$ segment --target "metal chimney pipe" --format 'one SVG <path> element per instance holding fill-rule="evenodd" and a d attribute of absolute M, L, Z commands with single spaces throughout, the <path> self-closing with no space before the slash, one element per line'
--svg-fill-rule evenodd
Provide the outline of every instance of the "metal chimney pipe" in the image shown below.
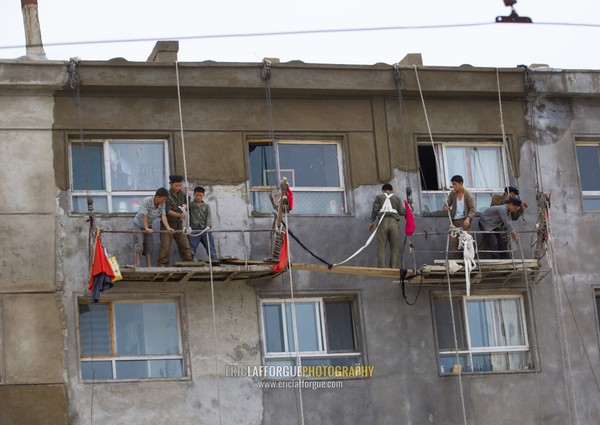
<path fill-rule="evenodd" d="M 26 41 L 26 56 L 35 59 L 46 59 L 46 55 L 43 46 L 38 11 L 38 0 L 21 0 L 22 10 L 23 15 Z"/>

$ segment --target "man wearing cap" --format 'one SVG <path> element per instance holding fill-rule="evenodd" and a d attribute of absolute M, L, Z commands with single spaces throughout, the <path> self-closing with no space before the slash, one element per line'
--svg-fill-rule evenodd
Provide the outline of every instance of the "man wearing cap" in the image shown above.
<path fill-rule="evenodd" d="M 515 242 L 519 243 L 519 235 L 512 225 L 510 217 L 522 204 L 521 200 L 516 197 L 510 197 L 507 203 L 500 205 L 491 206 L 481 213 L 479 223 L 480 230 L 488 232 L 501 232 L 507 228 Z M 493 259 L 501 259 L 507 256 L 505 252 L 498 252 L 507 250 L 507 245 L 503 237 L 503 233 L 484 233 L 483 238 L 490 251 L 492 251 L 491 255 Z"/>
<path fill-rule="evenodd" d="M 490 206 L 500 205 L 508 203 L 508 199 L 511 197 L 515 197 L 519 198 L 519 190 L 515 187 L 509 186 L 505 188 L 505 189 L 503 194 L 497 194 L 493 195 Z M 523 214 L 525 209 L 529 208 L 528 207 L 527 203 L 523 203 L 515 212 L 511 214 L 511 219 L 514 221 L 518 220 Z"/>
<path fill-rule="evenodd" d="M 158 267 L 164 267 L 169 265 L 172 239 L 175 238 L 181 260 L 185 262 L 193 261 L 187 236 L 181 232 L 183 228 L 187 213 L 186 208 L 186 194 L 182 191 L 183 181 L 183 176 L 178 175 L 169 176 L 170 187 L 165 208 L 167 220 L 170 227 L 176 231 L 181 231 L 174 233 L 160 233 L 160 245 L 158 263 Z M 168 230 L 164 223 L 161 223 L 161 230 Z"/>
<path fill-rule="evenodd" d="M 398 268 L 399 260 L 399 233 L 398 224 L 401 215 L 405 217 L 406 213 L 404 207 L 399 197 L 394 194 L 392 185 L 385 183 L 382 187 L 382 192 L 376 197 L 372 207 L 372 213 L 368 229 L 370 233 L 375 226 L 377 221 L 382 220 L 377 230 L 377 267 L 381 268 L 385 267 L 386 251 L 387 244 L 389 243 L 391 252 L 390 261 L 390 268 Z"/>

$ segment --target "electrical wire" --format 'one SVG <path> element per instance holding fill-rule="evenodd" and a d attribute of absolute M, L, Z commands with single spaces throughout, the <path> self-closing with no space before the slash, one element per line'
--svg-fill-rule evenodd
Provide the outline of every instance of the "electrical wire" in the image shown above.
<path fill-rule="evenodd" d="M 81 45 L 106 44 L 131 43 L 176 40 L 191 40 L 237 38 L 304 35 L 319 34 L 327 34 L 361 32 L 413 30 L 446 29 L 476 27 L 497 25 L 495 21 L 483 22 L 448 24 L 415 25 L 401 26 L 364 27 L 350 28 L 332 28 L 305 30 L 273 31 L 246 33 L 209 34 L 184 36 L 131 38 L 56 42 L 44 43 L 44 47 L 70 46 Z M 600 28 L 600 24 L 577 23 L 561 22 L 533 22 L 526 25 L 545 26 L 561 26 L 591 28 Z M 0 45 L 0 50 L 11 49 L 26 48 L 25 44 L 19 44 L 15 45 Z"/>

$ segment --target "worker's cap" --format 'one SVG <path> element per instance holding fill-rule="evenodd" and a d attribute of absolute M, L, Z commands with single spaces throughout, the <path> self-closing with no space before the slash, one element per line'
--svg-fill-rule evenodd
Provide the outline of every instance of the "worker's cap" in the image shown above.
<path fill-rule="evenodd" d="M 514 196 L 513 196 L 509 198 L 508 203 L 513 204 L 517 206 L 521 206 L 522 202 L 520 199 Z"/>
<path fill-rule="evenodd" d="M 505 193 L 512 193 L 516 196 L 520 195 L 519 194 L 519 190 L 515 187 L 513 186 L 509 186 L 505 188 Z"/>
<path fill-rule="evenodd" d="M 169 182 L 172 183 L 178 183 L 183 181 L 183 176 L 179 175 L 170 175 L 169 178 Z"/>

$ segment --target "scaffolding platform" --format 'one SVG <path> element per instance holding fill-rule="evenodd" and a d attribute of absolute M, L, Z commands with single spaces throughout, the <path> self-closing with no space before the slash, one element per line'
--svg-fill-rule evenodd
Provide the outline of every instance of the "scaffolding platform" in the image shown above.
<path fill-rule="evenodd" d="M 477 262 L 477 267 L 472 270 L 470 278 L 472 284 L 487 283 L 499 285 L 519 283 L 525 285 L 525 273 L 532 284 L 540 281 L 549 271 L 542 268 L 537 260 L 533 259 L 526 260 L 496 259 L 482 259 Z M 448 274 L 452 284 L 462 284 L 466 282 L 463 260 L 452 260 L 461 266 L 459 270 L 452 273 L 447 272 L 446 260 L 434 260 L 434 264 L 421 266 L 416 272 L 412 269 L 407 270 L 406 285 L 417 285 L 421 284 L 435 286 L 447 283 Z M 352 266 L 336 266 L 332 268 L 322 264 L 293 264 L 292 269 L 297 270 L 338 274 L 357 275 L 393 279 L 393 283 L 399 283 L 401 269 Z"/>
<path fill-rule="evenodd" d="M 123 278 L 121 282 L 170 282 L 175 283 L 210 282 L 211 278 L 211 266 L 201 261 L 196 262 L 181 262 L 169 267 L 145 267 L 127 266 L 121 267 L 121 271 Z M 213 263 L 212 272 L 212 277 L 213 281 L 225 282 L 233 281 L 257 279 L 272 278 L 277 276 L 282 273 L 276 271 L 271 267 L 276 263 L 268 261 L 219 260 Z"/>

